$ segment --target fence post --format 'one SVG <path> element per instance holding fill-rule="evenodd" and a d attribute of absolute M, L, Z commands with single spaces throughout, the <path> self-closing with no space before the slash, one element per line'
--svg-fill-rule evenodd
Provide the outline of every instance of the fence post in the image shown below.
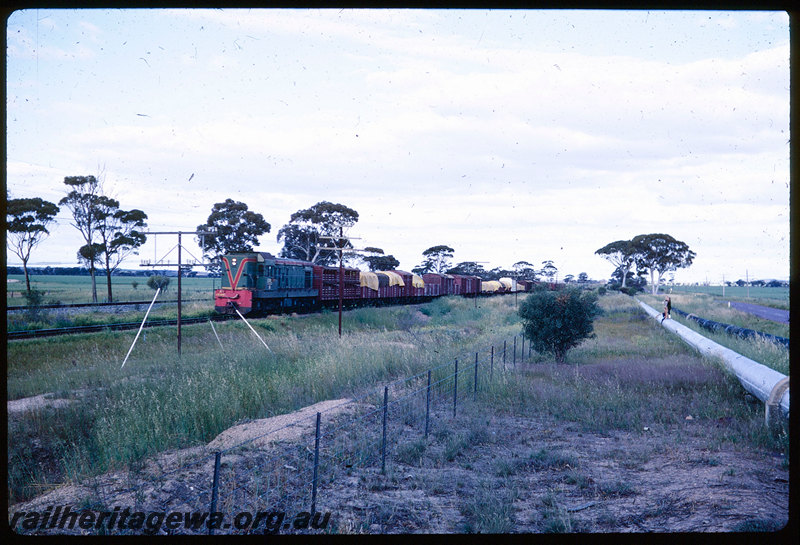
<path fill-rule="evenodd" d="M 514 336 L 513 343 L 513 366 L 516 367 L 516 336 Z"/>
<path fill-rule="evenodd" d="M 221 456 L 220 452 L 215 452 L 215 458 L 214 471 L 212 483 L 212 495 L 210 508 L 210 512 L 212 515 L 216 512 L 216 508 L 218 496 L 218 482 Z M 210 524 L 208 534 L 213 536 L 214 529 L 213 525 Z"/>
<path fill-rule="evenodd" d="M 502 359 L 504 368 L 505 368 L 506 360 L 506 340 L 504 340 L 503 349 L 503 357 Z"/>
<path fill-rule="evenodd" d="M 493 369 L 494 351 L 494 347 L 492 344 L 491 349 L 490 369 L 490 382 L 493 381 Z"/>
<path fill-rule="evenodd" d="M 427 439 L 429 428 L 430 401 L 431 385 L 431 371 L 429 368 L 427 376 L 426 401 L 426 406 L 425 429 L 425 436 Z"/>
<path fill-rule="evenodd" d="M 477 392 L 478 376 L 478 352 L 476 352 L 475 355 L 474 381 L 474 388 L 473 393 L 475 399 L 476 397 Z"/>
<path fill-rule="evenodd" d="M 524 363 L 525 359 L 524 354 L 524 342 L 525 340 L 524 335 L 521 335 L 521 348 L 520 353 L 521 359 L 521 363 Z"/>
<path fill-rule="evenodd" d="M 316 419 L 315 441 L 314 460 L 313 477 L 312 492 L 311 513 L 313 516 L 316 511 L 317 488 L 318 478 L 319 451 L 320 435 L 320 426 L 321 416 L 320 412 L 317 412 Z"/>
<path fill-rule="evenodd" d="M 456 417 L 457 403 L 457 396 L 458 374 L 458 359 L 455 360 L 454 387 L 453 410 L 453 416 Z"/>
<path fill-rule="evenodd" d="M 387 424 L 388 402 L 388 386 L 386 386 L 384 390 L 383 420 L 382 429 L 383 427 L 382 436 L 382 466 L 381 473 L 385 474 L 386 445 L 387 433 Z"/>

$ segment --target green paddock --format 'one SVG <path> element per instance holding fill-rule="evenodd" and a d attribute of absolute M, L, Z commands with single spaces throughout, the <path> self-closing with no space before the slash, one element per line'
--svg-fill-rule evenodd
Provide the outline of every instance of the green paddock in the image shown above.
<path fill-rule="evenodd" d="M 781 306 L 774 303 L 785 305 L 785 308 L 789 308 L 790 289 L 788 287 L 742 286 L 725 286 L 723 295 L 723 286 L 704 285 L 696 286 L 686 285 L 678 286 L 662 285 L 659 289 L 659 294 L 682 293 L 688 293 L 705 294 L 727 299 L 748 302 L 764 304 L 768 306 Z"/>
<path fill-rule="evenodd" d="M 31 289 L 43 292 L 42 304 L 60 303 L 67 304 L 92 302 L 91 278 L 87 276 L 71 275 L 51 275 L 31 274 Z M 112 293 L 114 302 L 141 301 L 150 301 L 156 292 L 147 285 L 147 277 L 139 276 L 112 276 Z M 206 299 L 213 304 L 213 289 L 220 286 L 220 278 L 192 278 L 182 277 L 181 282 L 182 300 L 201 300 Z M 27 301 L 24 295 L 26 288 L 24 275 L 7 275 L 7 306 L 27 305 Z M 99 274 L 96 278 L 97 302 L 107 302 L 107 277 Z M 170 277 L 170 283 L 164 295 L 177 299 L 177 277 Z"/>

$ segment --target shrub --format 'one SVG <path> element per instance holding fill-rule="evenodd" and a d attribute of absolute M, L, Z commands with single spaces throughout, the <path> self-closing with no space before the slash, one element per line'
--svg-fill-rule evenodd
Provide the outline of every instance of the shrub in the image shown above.
<path fill-rule="evenodd" d="M 44 298 L 45 292 L 40 290 L 33 289 L 23 292 L 28 308 L 27 315 L 27 319 L 32 322 L 37 321 L 45 317 L 46 313 L 41 308 L 44 303 Z"/>
<path fill-rule="evenodd" d="M 26 301 L 28 307 L 37 307 L 42 305 L 45 292 L 40 290 L 34 289 L 23 291 L 23 295 Z"/>
<path fill-rule="evenodd" d="M 530 340 L 532 348 L 541 353 L 552 353 L 558 363 L 564 362 L 567 351 L 581 343 L 584 339 L 593 337 L 593 320 L 601 311 L 597 304 L 597 295 L 592 292 L 585 292 L 575 289 L 569 289 L 557 292 L 540 292 L 531 294 L 520 306 L 519 313 L 523 323 L 524 336 Z"/>
<path fill-rule="evenodd" d="M 163 276 L 159 275 L 154 275 L 149 277 L 148 276 L 147 284 L 151 289 L 155 290 L 159 288 L 163 291 L 165 291 L 169 285 L 170 281 L 168 277 Z"/>

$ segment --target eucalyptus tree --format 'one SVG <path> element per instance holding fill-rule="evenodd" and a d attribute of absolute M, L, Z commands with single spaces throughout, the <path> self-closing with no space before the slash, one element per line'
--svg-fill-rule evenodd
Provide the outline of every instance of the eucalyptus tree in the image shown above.
<path fill-rule="evenodd" d="M 630 270 L 635 265 L 637 250 L 630 240 L 619 240 L 610 243 L 595 251 L 596 254 L 608 261 L 621 271 L 622 287 L 626 287 L 626 279 Z"/>
<path fill-rule="evenodd" d="M 535 281 L 537 280 L 537 272 L 532 264 L 526 261 L 519 261 L 513 264 L 513 268 L 518 279 L 522 279 L 526 280 Z"/>
<path fill-rule="evenodd" d="M 322 201 L 306 209 L 299 210 L 290 216 L 290 221 L 277 232 L 277 242 L 284 242 L 279 256 L 306 261 L 321 265 L 332 265 L 338 262 L 338 251 L 325 249 L 335 247 L 349 248 L 353 246 L 349 242 L 328 240 L 331 238 L 337 239 L 341 233 L 355 225 L 359 218 L 358 212 L 342 204 Z"/>
<path fill-rule="evenodd" d="M 38 198 L 29 198 L 7 199 L 7 224 L 6 233 L 9 249 L 22 260 L 27 292 L 31 291 L 29 275 L 27 266 L 32 250 L 50 234 L 47 227 L 55 221 L 55 217 L 59 211 L 59 207 L 55 204 L 37 197 Z"/>
<path fill-rule="evenodd" d="M 649 272 L 652 289 L 652 294 L 656 294 L 663 276 L 666 272 L 674 271 L 678 268 L 690 267 L 696 255 L 685 242 L 680 241 L 667 234 L 647 234 L 634 237 L 631 242 L 635 249 L 635 261 L 637 269 L 641 272 Z"/>
<path fill-rule="evenodd" d="M 258 237 L 270 231 L 271 226 L 261 214 L 251 211 L 245 203 L 228 198 L 223 202 L 214 204 L 205 224 L 199 225 L 197 231 L 212 232 L 198 238 L 198 243 L 205 254 L 215 261 L 221 256 L 227 253 L 244 253 L 253 251 L 254 247 L 258 245 Z"/>
<path fill-rule="evenodd" d="M 539 273 L 546 277 L 552 282 L 557 274 L 558 270 L 553 261 L 551 260 L 546 260 L 542 262 L 543 267 Z"/>
<path fill-rule="evenodd" d="M 417 274 L 434 273 L 443 273 L 450 268 L 450 259 L 453 257 L 454 249 L 446 245 L 438 245 L 426 249 L 422 254 L 424 258 L 423 262 L 411 271 Z"/>
<path fill-rule="evenodd" d="M 368 247 L 363 250 L 369 254 L 360 256 L 360 260 L 366 263 L 370 271 L 378 271 L 393 270 L 400 266 L 400 262 L 392 255 L 386 255 L 382 249 L 374 247 Z"/>
<path fill-rule="evenodd" d="M 476 276 L 482 279 L 488 279 L 487 277 L 489 273 L 484 268 L 482 264 L 476 262 L 469 261 L 465 262 L 461 262 L 446 271 L 447 274 L 461 275 L 466 276 Z"/>
<path fill-rule="evenodd" d="M 127 256 L 138 254 L 138 250 L 146 241 L 147 237 L 141 230 L 147 226 L 146 222 L 147 216 L 143 211 L 136 209 L 128 211 L 120 209 L 120 203 L 115 199 L 105 196 L 100 196 L 96 202 L 97 231 L 99 238 L 99 248 L 95 249 L 89 246 L 85 248 L 86 260 L 94 258 L 101 259 L 106 272 L 108 301 L 113 302 L 112 285 L 111 278 L 113 273 Z"/>
<path fill-rule="evenodd" d="M 64 178 L 64 184 L 71 188 L 66 196 L 59 201 L 59 205 L 68 207 L 74 219 L 71 225 L 77 229 L 86 243 L 78 252 L 79 261 L 87 263 L 90 272 L 92 291 L 92 301 L 97 303 L 97 296 L 95 270 L 95 266 L 98 260 L 99 250 L 96 241 L 98 218 L 97 202 L 103 193 L 100 181 L 93 175 L 85 176 L 68 176 Z"/>

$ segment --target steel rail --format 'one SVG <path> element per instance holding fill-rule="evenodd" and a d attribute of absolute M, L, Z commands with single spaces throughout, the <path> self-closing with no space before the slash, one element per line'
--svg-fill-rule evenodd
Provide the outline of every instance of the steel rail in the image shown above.
<path fill-rule="evenodd" d="M 88 303 L 73 303 L 45 304 L 33 306 L 21 305 L 23 306 L 7 306 L 7 312 L 16 311 L 26 311 L 44 309 L 94 308 L 120 306 L 128 306 L 149 305 L 151 301 L 120 301 L 118 302 Z M 177 300 L 167 300 L 158 302 L 158 304 L 162 304 L 177 303 Z M 197 301 L 207 301 L 207 297 L 200 299 L 196 299 L 184 300 L 184 302 Z"/>
<path fill-rule="evenodd" d="M 12 340 L 54 336 L 83 333 L 91 333 L 105 331 L 109 330 L 116 331 L 137 329 L 141 326 L 141 322 L 127 322 L 125 323 L 116 323 L 66 327 L 60 328 L 51 328 L 34 330 L 12 331 L 6 333 L 6 339 Z M 206 322 L 210 320 L 217 321 L 222 321 L 229 320 L 230 316 L 219 315 L 207 317 L 182 319 L 182 323 L 187 324 L 194 324 Z M 154 320 L 146 323 L 143 327 L 150 328 L 155 327 L 172 326 L 177 325 L 177 319 L 171 320 Z"/>

